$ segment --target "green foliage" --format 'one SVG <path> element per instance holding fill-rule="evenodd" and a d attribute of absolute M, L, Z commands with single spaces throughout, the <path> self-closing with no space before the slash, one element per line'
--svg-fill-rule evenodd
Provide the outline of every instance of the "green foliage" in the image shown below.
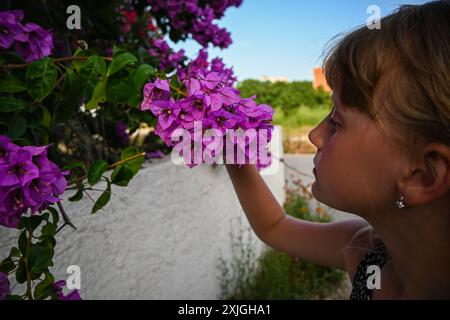
<path fill-rule="evenodd" d="M 331 99 L 330 94 L 321 90 L 314 90 L 310 81 L 278 82 L 273 83 L 266 81 L 251 80 L 251 79 L 242 82 L 238 84 L 238 88 L 241 92 L 242 96 L 246 97 L 256 94 L 258 103 L 265 103 L 270 105 L 275 109 L 274 120 L 275 124 L 291 127 L 299 127 L 305 125 L 316 125 L 331 111 Z"/>
<path fill-rule="evenodd" d="M 107 187 L 106 188 L 98 199 L 95 203 L 93 208 L 92 209 L 91 213 L 93 214 L 104 207 L 109 201 L 111 197 L 111 182 L 110 180 L 106 178 L 107 183 Z"/>
<path fill-rule="evenodd" d="M 100 179 L 108 167 L 108 163 L 106 161 L 102 160 L 97 160 L 90 168 L 88 174 L 88 181 L 91 186 L 96 184 Z"/>

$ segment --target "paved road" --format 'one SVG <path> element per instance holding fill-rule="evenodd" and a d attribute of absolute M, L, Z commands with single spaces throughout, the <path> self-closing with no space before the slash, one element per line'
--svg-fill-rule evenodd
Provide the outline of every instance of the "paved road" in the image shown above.
<path fill-rule="evenodd" d="M 314 168 L 313 161 L 314 154 L 284 154 L 283 157 L 287 166 L 285 166 L 285 175 L 287 182 L 288 187 L 292 185 L 292 181 L 300 178 L 304 184 L 308 184 L 313 182 L 315 178 L 312 172 L 313 166 Z M 317 204 L 321 204 L 321 206 L 326 208 L 326 209 L 333 217 L 337 221 L 354 218 L 358 218 L 355 215 L 337 210 L 334 209 L 322 204 L 316 200 L 314 200 L 310 204 L 311 208 L 315 208 Z M 296 170 L 308 175 L 308 177 L 295 171 L 289 167 L 293 167 Z"/>

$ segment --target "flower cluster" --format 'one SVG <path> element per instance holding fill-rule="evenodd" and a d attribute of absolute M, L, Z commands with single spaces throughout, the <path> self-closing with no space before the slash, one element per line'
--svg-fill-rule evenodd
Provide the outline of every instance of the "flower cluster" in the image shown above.
<path fill-rule="evenodd" d="M 175 52 L 172 50 L 164 39 L 155 39 L 150 41 L 151 47 L 149 51 L 150 56 L 157 58 L 159 61 L 159 69 L 163 71 L 169 71 L 179 67 L 184 59 L 186 59 L 183 48 L 177 52 Z"/>
<path fill-rule="evenodd" d="M 53 48 L 53 38 L 50 32 L 44 29 L 40 26 L 34 23 L 26 23 L 24 26 L 21 22 L 25 16 L 22 10 L 12 10 L 0 12 L 0 48 L 8 49 L 10 47 L 15 43 L 15 51 L 20 55 L 28 62 L 36 60 L 46 56 L 50 55 Z"/>
<path fill-rule="evenodd" d="M 175 41 L 186 39 L 189 34 L 200 44 L 206 48 L 210 42 L 217 47 L 226 48 L 232 43 L 230 34 L 226 29 L 218 27 L 212 20 L 223 17 L 225 10 L 229 7 L 233 6 L 237 7 L 241 5 L 242 0 L 208 0 L 204 1 L 196 0 L 169 0 L 165 1 L 155 0 L 147 0 L 151 7 L 150 11 L 158 21 L 158 25 L 164 29 L 170 29 L 170 38 Z"/>
<path fill-rule="evenodd" d="M 65 176 L 69 174 L 69 171 L 61 171 L 57 165 L 48 159 L 47 154 L 47 149 L 50 145 L 36 147 L 34 146 L 27 146 L 21 147 L 14 144 L 6 136 L 0 135 L 0 225 L 12 228 L 17 227 L 21 216 L 30 208 L 32 214 L 39 210 L 47 208 L 51 204 L 60 201 L 58 195 L 62 194 L 65 190 L 67 183 Z"/>
<path fill-rule="evenodd" d="M 70 294 L 64 295 L 63 290 L 64 287 L 66 287 L 66 282 L 65 280 L 61 280 L 54 283 L 53 282 L 53 287 L 59 300 L 82 300 L 79 294 L 78 290 L 74 290 L 69 293 Z"/>
<path fill-rule="evenodd" d="M 208 62 L 208 55 L 207 50 L 203 49 L 199 51 L 197 58 L 192 61 L 188 64 L 186 68 L 179 66 L 177 72 L 180 80 L 185 80 L 187 77 L 194 76 L 194 78 L 197 73 L 206 71 L 209 72 L 214 72 L 220 75 L 222 83 L 229 87 L 233 86 L 237 79 L 234 75 L 232 68 L 226 68 L 221 58 L 215 58 L 210 62 Z"/>
<path fill-rule="evenodd" d="M 200 122 L 203 132 L 209 129 L 217 129 L 225 137 L 228 130 L 242 129 L 242 131 L 255 128 L 254 132 L 262 129 L 266 129 L 266 141 L 260 141 L 259 135 L 256 139 L 258 145 L 262 144 L 266 145 L 271 139 L 273 110 L 270 106 L 264 104 L 258 105 L 254 100 L 255 96 L 243 99 L 239 95 L 239 91 L 227 85 L 225 81 L 226 77 L 220 73 L 203 69 L 189 72 L 186 78 L 181 79 L 181 89 L 171 86 L 169 80 L 156 79 L 156 81 L 147 83 L 144 88 L 144 98 L 141 104 L 141 110 L 149 110 L 159 119 L 154 132 L 169 146 L 174 146 L 178 144 L 171 140 L 173 132 L 180 128 L 188 131 L 195 142 L 194 128 L 195 122 Z M 245 141 L 243 145 L 237 145 L 245 154 L 247 164 L 256 157 L 258 167 L 262 166 L 256 154 L 248 152 L 248 146 L 251 141 Z M 207 141 L 202 141 L 202 151 L 208 145 Z M 192 162 L 188 161 L 188 166 L 193 167 Z"/>

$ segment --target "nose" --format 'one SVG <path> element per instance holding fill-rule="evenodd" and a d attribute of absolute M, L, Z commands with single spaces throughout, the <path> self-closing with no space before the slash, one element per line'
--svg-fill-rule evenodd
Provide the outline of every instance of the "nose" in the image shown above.
<path fill-rule="evenodd" d="M 308 137 L 308 138 L 313 145 L 319 150 L 322 148 L 323 144 L 323 134 L 321 134 L 321 128 L 323 121 L 315 127 L 309 132 Z"/>

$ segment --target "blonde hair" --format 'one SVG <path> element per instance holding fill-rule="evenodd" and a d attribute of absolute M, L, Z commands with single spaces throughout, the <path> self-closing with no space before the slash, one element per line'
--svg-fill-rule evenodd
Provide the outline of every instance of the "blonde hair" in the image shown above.
<path fill-rule="evenodd" d="M 381 19 L 379 29 L 370 29 L 364 26 L 349 33 L 342 39 L 334 43 L 327 54 L 323 64 L 327 81 L 332 89 L 336 90 L 343 105 L 368 113 L 383 129 L 394 128 L 389 131 L 393 138 L 412 153 L 419 138 L 426 142 L 440 142 L 450 147 L 450 0 L 427 2 L 422 5 L 403 5 L 395 12 Z M 385 119 L 381 120 L 378 113 L 380 109 L 384 110 Z"/>

